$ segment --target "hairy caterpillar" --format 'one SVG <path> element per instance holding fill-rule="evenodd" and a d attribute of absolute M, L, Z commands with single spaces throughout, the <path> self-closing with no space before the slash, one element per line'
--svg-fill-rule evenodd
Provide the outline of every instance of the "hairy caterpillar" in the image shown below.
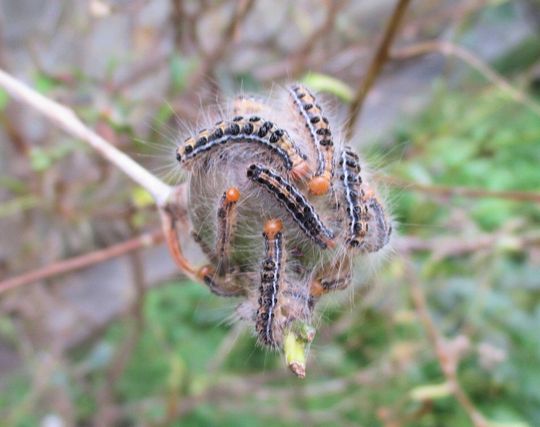
<path fill-rule="evenodd" d="M 184 140 L 177 146 L 177 160 L 186 173 L 189 191 L 189 216 L 193 230 L 192 234 L 209 262 L 201 268 L 191 268 L 213 293 L 222 296 L 234 296 L 242 298 L 236 312 L 240 318 L 251 324 L 260 344 L 284 352 L 290 368 L 301 377 L 305 372 L 305 354 L 314 336 L 313 324 L 317 303 L 325 294 L 347 288 L 351 282 L 355 261 L 368 253 L 379 251 L 389 243 L 392 225 L 383 203 L 361 167 L 359 156 L 333 137 L 328 119 L 316 101 L 315 95 L 302 85 L 294 85 L 282 91 L 281 104 L 245 95 L 236 98 L 228 109 L 233 117 L 222 115 L 217 123 Z"/>
<path fill-rule="evenodd" d="M 309 185 L 309 189 L 312 194 L 319 195 L 325 194 L 329 189 L 333 177 L 334 149 L 334 145 L 328 119 L 323 115 L 321 107 L 317 103 L 315 97 L 304 85 L 296 84 L 288 88 L 294 104 L 297 108 L 299 114 L 305 123 L 305 127 L 308 131 L 311 143 L 317 154 L 317 167 L 315 175 L 311 180 Z"/>
<path fill-rule="evenodd" d="M 314 208 L 294 185 L 283 178 L 277 172 L 259 165 L 251 164 L 248 169 L 247 174 L 248 178 L 261 185 L 275 197 L 285 208 L 292 216 L 302 230 L 315 242 L 322 248 L 325 249 L 333 237 L 333 232 L 326 227 L 320 219 Z"/>
<path fill-rule="evenodd" d="M 292 170 L 293 174 L 300 176 L 304 174 L 306 166 L 303 155 L 295 144 L 290 138 L 286 131 L 276 126 L 273 122 L 265 120 L 258 116 L 250 116 L 245 118 L 237 115 L 232 121 L 220 121 L 212 128 L 200 131 L 196 136 L 188 138 L 177 148 L 177 161 L 186 164 L 200 155 L 218 147 L 232 142 L 255 143 L 275 153 L 282 159 L 284 166 L 287 170 Z"/>
<path fill-rule="evenodd" d="M 278 293 L 281 286 L 282 276 L 283 252 L 282 222 L 279 220 L 274 220 L 269 222 L 265 225 L 263 234 L 265 241 L 265 256 L 262 263 L 259 293 L 259 306 L 256 317 L 256 329 L 260 340 L 265 344 L 271 347 L 275 347 L 274 332 L 272 327 L 276 316 L 276 308 L 278 301 Z"/>

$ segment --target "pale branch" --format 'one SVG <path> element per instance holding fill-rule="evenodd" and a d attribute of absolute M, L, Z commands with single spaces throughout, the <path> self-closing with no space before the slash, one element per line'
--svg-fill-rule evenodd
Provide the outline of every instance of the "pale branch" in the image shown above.
<path fill-rule="evenodd" d="M 111 246 L 107 248 L 101 249 L 75 257 L 57 262 L 15 277 L 6 279 L 0 283 L 0 294 L 4 293 L 8 291 L 28 284 L 53 277 L 59 275 L 82 269 L 131 252 L 147 247 L 154 246 L 163 241 L 164 237 L 161 231 L 154 231 Z"/>
<path fill-rule="evenodd" d="M 160 210 L 166 242 L 177 265 L 191 278 L 196 279 L 194 271 L 183 256 L 177 234 L 177 223 L 186 217 L 187 202 L 185 186 L 171 187 L 163 182 L 128 156 L 117 149 L 82 123 L 72 110 L 45 97 L 0 69 L 0 87 L 4 88 L 12 97 L 39 112 L 69 134 L 87 143 L 151 194 Z M 29 274 L 0 283 L 0 293 L 4 291 L 48 276 L 51 270 L 58 268 L 62 269 L 67 267 L 61 262 Z M 80 259 L 65 261 L 68 269 L 73 268 L 70 262 L 79 265 Z M 96 263 L 106 259 L 98 254 L 92 253 L 88 257 L 96 256 Z M 144 242 L 131 242 L 136 246 Z M 83 254 L 83 264 L 85 259 Z"/>
<path fill-rule="evenodd" d="M 391 53 L 391 57 L 397 59 L 405 59 L 431 53 L 439 53 L 446 56 L 455 56 L 473 68 L 501 90 L 507 93 L 513 100 L 526 106 L 538 116 L 540 116 L 540 104 L 534 100 L 524 92 L 516 88 L 505 79 L 505 78 L 474 54 L 468 50 L 449 41 L 435 40 L 418 43 L 405 47 L 396 50 Z"/>
<path fill-rule="evenodd" d="M 151 194 L 160 208 L 165 206 L 173 189 L 128 156 L 116 148 L 100 136 L 83 124 L 71 109 L 47 98 L 0 69 L 0 86 L 13 98 L 39 112 L 72 136 L 82 140 L 91 146 L 103 156 Z"/>
<path fill-rule="evenodd" d="M 347 140 L 351 138 L 354 131 L 356 123 L 359 117 L 367 95 L 379 75 L 389 56 L 389 50 L 399 28 L 401 22 L 410 3 L 410 0 L 398 0 L 395 7 L 392 15 L 386 26 L 383 37 L 380 42 L 369 66 L 365 76 L 358 87 L 352 102 L 349 108 L 348 119 L 346 127 L 346 134 Z"/>

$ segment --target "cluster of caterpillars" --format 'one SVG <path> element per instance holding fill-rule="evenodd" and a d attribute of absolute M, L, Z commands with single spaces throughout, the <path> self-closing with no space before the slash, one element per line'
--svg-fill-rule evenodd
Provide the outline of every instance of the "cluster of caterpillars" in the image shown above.
<path fill-rule="evenodd" d="M 304 85 L 296 84 L 288 87 L 284 110 L 274 115 L 272 106 L 255 98 L 241 96 L 234 101 L 234 118 L 220 121 L 179 144 L 176 154 L 178 162 L 193 176 L 203 176 L 191 187 L 191 194 L 197 194 L 202 184 L 216 187 L 203 189 L 207 196 L 206 219 L 196 218 L 202 231 L 194 230 L 194 236 L 211 263 L 195 270 L 198 276 L 216 295 L 245 297 L 249 308 L 243 316 L 254 323 L 259 342 L 271 348 L 283 349 L 288 335 L 292 330 L 297 339 L 309 344 L 312 338 L 311 317 L 316 302 L 323 294 L 348 287 L 350 283 L 354 258 L 362 254 L 377 252 L 388 243 L 392 229 L 383 205 L 364 175 L 358 155 L 349 147 L 335 143 L 329 121 L 313 94 Z M 260 200 L 261 205 L 258 209 L 249 211 L 252 216 L 256 211 L 262 232 L 262 249 L 256 265 L 240 262 L 235 238 L 244 222 L 248 220 L 239 208 L 242 204 L 253 205 Z M 219 154 L 226 153 L 239 159 L 234 168 L 242 169 L 228 175 L 220 169 L 230 167 L 230 163 L 220 163 Z M 306 258 L 307 248 L 317 255 Z M 221 182 L 228 176 L 233 176 L 230 182 Z"/>

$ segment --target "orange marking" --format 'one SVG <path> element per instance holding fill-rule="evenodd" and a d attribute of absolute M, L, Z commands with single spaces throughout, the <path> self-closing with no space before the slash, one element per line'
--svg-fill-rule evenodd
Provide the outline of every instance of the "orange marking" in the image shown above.
<path fill-rule="evenodd" d="M 308 186 L 310 193 L 317 196 L 326 194 L 330 188 L 330 181 L 326 178 L 322 176 L 316 176 L 311 179 Z"/>
<path fill-rule="evenodd" d="M 232 187 L 228 189 L 226 193 L 226 198 L 227 202 L 234 203 L 238 201 L 240 196 L 240 192 L 237 188 L 233 187 Z"/>
<path fill-rule="evenodd" d="M 264 226 L 264 232 L 268 238 L 268 239 L 272 239 L 275 238 L 276 234 L 280 232 L 282 230 L 283 226 L 282 221 L 279 219 L 272 219 L 268 221 L 267 221 Z"/>
<path fill-rule="evenodd" d="M 316 280 L 311 283 L 310 291 L 310 295 L 314 297 L 318 297 L 322 296 L 325 292 L 324 288 L 319 280 Z"/>

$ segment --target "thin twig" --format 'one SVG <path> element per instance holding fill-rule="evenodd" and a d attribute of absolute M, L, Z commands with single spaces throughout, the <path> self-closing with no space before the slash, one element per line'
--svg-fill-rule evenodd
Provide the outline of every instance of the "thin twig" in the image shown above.
<path fill-rule="evenodd" d="M 0 85 L 14 98 L 38 111 L 69 134 L 86 142 L 99 152 L 105 158 L 116 166 L 152 195 L 158 206 L 163 207 L 166 203 L 173 188 L 163 182 L 129 157 L 83 124 L 78 118 L 73 111 L 66 107 L 45 97 L 0 69 Z"/>
<path fill-rule="evenodd" d="M 362 109 L 364 102 L 369 91 L 375 82 L 387 60 L 389 56 L 389 50 L 392 42 L 395 37 L 402 19 L 405 14 L 406 10 L 410 3 L 410 0 L 398 0 L 392 15 L 387 25 L 382 39 L 369 66 L 366 75 L 359 86 L 349 109 L 348 120 L 346 127 L 346 135 L 347 139 L 351 138 Z"/>
<path fill-rule="evenodd" d="M 392 58 L 403 59 L 435 52 L 448 56 L 454 56 L 462 60 L 481 74 L 500 89 L 508 94 L 513 100 L 526 106 L 532 110 L 536 115 L 540 116 L 540 105 L 524 92 L 519 90 L 509 83 L 506 79 L 478 57 L 468 50 L 449 41 L 445 41 L 434 40 L 419 43 L 393 51 L 391 54 Z"/>
<path fill-rule="evenodd" d="M 163 241 L 163 235 L 161 231 L 154 231 L 115 245 L 76 257 L 54 263 L 33 271 L 0 282 L 0 294 L 18 287 L 45 279 L 77 270 L 111 259 L 142 248 L 156 245 Z"/>
<path fill-rule="evenodd" d="M 445 259 L 451 257 L 458 257 L 482 251 L 494 251 L 505 246 L 508 250 L 519 251 L 525 251 L 540 245 L 540 233 L 529 230 L 519 235 L 505 233 L 469 235 L 445 236 L 428 239 L 424 239 L 413 236 L 402 236 L 396 239 L 394 250 L 399 253 L 408 252 L 430 252 L 433 261 Z"/>
<path fill-rule="evenodd" d="M 294 58 L 289 58 L 289 61 L 292 62 L 291 71 L 292 76 L 296 76 L 305 69 L 305 63 L 310 54 L 320 39 L 329 34 L 333 27 L 338 13 L 344 4 L 343 0 L 326 0 L 327 6 L 327 11 L 325 19 L 321 27 L 312 32 L 303 45 L 298 51 L 294 53 Z"/>
<path fill-rule="evenodd" d="M 402 188 L 406 190 L 416 191 L 422 193 L 438 195 L 446 197 L 454 196 L 475 198 L 479 197 L 486 198 L 496 198 L 524 202 L 533 202 L 540 203 L 540 193 L 514 190 L 510 191 L 498 191 L 476 188 L 459 187 L 455 186 L 427 185 L 412 182 L 389 176 L 377 175 L 376 178 L 379 181 L 389 185 Z"/>
<path fill-rule="evenodd" d="M 232 17 L 222 35 L 218 44 L 210 53 L 206 54 L 202 51 L 203 60 L 201 65 L 196 74 L 192 76 L 187 86 L 193 88 L 197 88 L 203 80 L 208 77 L 208 74 L 214 69 L 216 64 L 227 54 L 229 47 L 238 39 L 240 27 L 256 2 L 253 0 L 241 0 L 236 3 L 235 10 Z"/>
<path fill-rule="evenodd" d="M 439 332 L 429 313 L 426 299 L 414 267 L 409 259 L 405 259 L 405 272 L 413 301 L 417 312 L 427 332 L 430 341 L 435 350 L 441 369 L 443 372 L 455 398 L 468 414 L 472 422 L 475 427 L 488 427 L 488 422 L 478 409 L 474 405 L 459 383 L 457 376 L 458 355 L 451 349 L 447 341 Z"/>
<path fill-rule="evenodd" d="M 0 85 L 14 98 L 38 111 L 71 135 L 81 139 L 97 150 L 100 154 L 148 191 L 153 197 L 159 209 L 168 246 L 176 262 L 190 277 L 195 279 L 192 269 L 187 268 L 188 264 L 178 261 L 184 261 L 176 232 L 176 225 L 179 219 L 186 217 L 187 199 L 179 199 L 178 195 L 186 193 L 184 186 L 172 187 L 163 182 L 129 157 L 117 149 L 82 123 L 72 110 L 45 97 L 0 69 Z M 22 283 L 19 279 L 9 280 L 3 283 L 6 290 L 29 282 L 27 277 Z M 37 280 L 30 272 L 29 274 L 31 281 Z M 98 253 L 98 262 L 107 258 L 100 258 Z M 44 267 L 45 273 L 51 267 Z M 43 270 L 39 270 L 40 274 L 44 274 Z M 136 247 L 137 243 L 131 242 Z M 76 259 L 75 263 L 81 261 Z M 65 268 L 61 263 L 60 267 Z M 4 289 L 0 287 L 0 292 Z"/>
<path fill-rule="evenodd" d="M 95 425 L 113 425 L 118 423 L 115 417 L 115 411 L 111 410 L 112 403 L 115 399 L 115 394 L 117 382 L 121 377 L 133 353 L 133 351 L 144 329 L 144 319 L 143 310 L 144 300 L 146 293 L 144 266 L 141 257 L 141 253 L 139 249 L 129 254 L 129 259 L 133 277 L 133 284 L 135 296 L 129 311 L 125 317 L 125 322 L 128 330 L 123 341 L 119 344 L 113 357 L 107 369 L 106 379 L 97 394 L 97 399 L 100 407 L 95 416 Z"/>

